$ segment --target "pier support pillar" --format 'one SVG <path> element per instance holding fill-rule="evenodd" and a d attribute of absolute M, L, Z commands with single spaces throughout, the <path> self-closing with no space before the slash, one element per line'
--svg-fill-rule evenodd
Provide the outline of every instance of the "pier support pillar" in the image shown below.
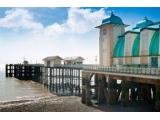
<path fill-rule="evenodd" d="M 98 75 L 98 103 L 100 104 L 101 103 L 105 103 L 106 101 L 105 92 L 106 86 L 105 85 L 106 81 L 106 77 L 103 75 Z"/>
<path fill-rule="evenodd" d="M 95 74 L 95 81 L 94 79 L 95 83 L 95 94 L 94 98 L 97 99 L 98 99 L 98 74 Z"/>
<path fill-rule="evenodd" d="M 108 78 L 108 101 L 107 99 L 108 104 L 116 104 L 118 100 L 117 97 L 118 93 L 117 92 L 117 80 Z"/>
<path fill-rule="evenodd" d="M 137 94 L 136 83 L 132 82 L 130 84 L 131 88 L 130 95 L 130 100 L 131 102 L 135 102 L 137 98 Z"/>
<path fill-rule="evenodd" d="M 141 84 L 139 83 L 137 88 L 138 100 L 140 104 L 147 104 L 151 103 L 152 100 L 151 95 L 151 86 L 147 84 Z"/>
<path fill-rule="evenodd" d="M 6 71 L 5 69 L 6 75 L 7 78 L 8 76 L 8 65 L 7 63 L 5 67 Z"/>
<path fill-rule="evenodd" d="M 154 92 L 156 92 L 155 97 L 155 107 L 156 111 L 160 111 L 160 85 L 156 85 L 155 87 L 156 91 Z"/>
<path fill-rule="evenodd" d="M 151 98 L 151 87 L 147 84 L 143 85 L 142 86 L 142 94 L 143 102 L 147 104 L 151 103 L 152 99 Z"/>
<path fill-rule="evenodd" d="M 81 102 L 87 105 L 92 105 L 90 95 L 90 78 L 89 73 L 83 72 L 82 73 L 82 95 Z"/>
<path fill-rule="evenodd" d="M 123 82 L 122 80 L 121 86 L 122 84 L 122 89 L 121 102 L 123 106 L 128 106 L 129 102 L 129 82 L 124 80 Z"/>

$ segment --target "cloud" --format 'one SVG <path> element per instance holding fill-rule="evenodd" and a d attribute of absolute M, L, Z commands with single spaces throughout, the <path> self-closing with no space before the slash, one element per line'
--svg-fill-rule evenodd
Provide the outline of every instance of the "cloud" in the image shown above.
<path fill-rule="evenodd" d="M 15 8 L 17 9 L 12 9 L 8 11 L 6 11 L 5 16 L 4 18 L 0 18 L 0 28 L 19 29 L 17 30 L 25 29 L 31 31 L 31 35 L 30 36 L 24 35 L 25 36 L 18 35 L 13 38 L 10 38 L 10 42 L 7 43 L 0 47 L 0 54 L 4 59 L 0 61 L 0 62 L 7 63 L 11 63 L 22 62 L 20 61 L 24 56 L 30 61 L 34 62 L 37 60 L 38 62 L 42 62 L 43 57 L 45 57 L 49 55 L 59 55 L 63 57 L 72 56 L 78 56 L 80 55 L 86 59 L 86 63 L 94 63 L 95 57 L 96 56 L 98 56 L 98 41 L 99 37 L 98 30 L 93 28 L 96 26 L 100 24 L 102 20 L 105 16 L 105 12 L 103 8 L 97 11 L 92 11 L 91 9 L 73 8 L 69 8 L 68 11 L 68 16 L 65 22 L 63 23 L 58 23 L 54 22 L 54 23 L 45 27 L 39 22 L 35 21 L 34 14 L 30 11 L 29 11 L 25 8 Z M 1 36 L 0 37 L 0 39 L 4 39 Z M 12 51 L 12 54 L 10 54 L 10 51 Z M 5 53 L 2 51 L 6 51 Z"/>
<path fill-rule="evenodd" d="M 101 23 L 101 20 L 104 18 L 105 14 L 104 9 L 100 9 L 99 11 L 92 12 L 91 9 L 86 9 L 74 8 L 70 8 L 68 11 L 68 18 L 65 23 L 61 24 L 55 23 L 47 27 L 46 26 L 45 33 L 47 33 L 47 35 L 53 35 L 55 32 L 55 34 L 59 33 L 57 34 L 67 33 L 72 34 L 70 33 L 75 34 L 82 34 L 90 31 L 94 28 L 93 27 Z"/>
<path fill-rule="evenodd" d="M 3 28 L 7 28 L 15 30 L 21 30 L 26 29 L 31 31 L 32 32 L 39 31 L 43 30 L 43 26 L 42 24 L 35 21 L 34 22 L 34 17 L 28 10 L 20 8 L 14 8 L 5 12 L 5 17 L 0 19 L 0 27 Z"/>
<path fill-rule="evenodd" d="M 39 31 L 39 33 L 43 33 L 42 32 L 46 35 L 54 35 L 66 33 L 77 33 L 79 34 L 88 32 L 93 29 L 93 27 L 99 24 L 104 17 L 105 15 L 104 9 L 101 9 L 97 11 L 92 12 L 91 9 L 87 9 L 73 8 L 68 9 L 68 16 L 67 20 L 63 23 L 62 24 L 54 23 L 46 27 L 45 27 L 39 22 L 35 21 L 33 13 L 24 8 L 14 8 L 10 10 L 8 10 L 5 12 L 5 16 L 4 18 L 0 18 L 0 28 L 8 28 L 16 30 L 20 30 L 24 29 L 29 30 L 32 32 L 35 31 Z"/>

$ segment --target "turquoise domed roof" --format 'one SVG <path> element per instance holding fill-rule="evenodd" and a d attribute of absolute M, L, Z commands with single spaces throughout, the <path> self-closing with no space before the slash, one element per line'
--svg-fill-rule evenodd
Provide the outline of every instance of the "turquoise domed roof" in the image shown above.
<path fill-rule="evenodd" d="M 102 20 L 102 24 L 96 27 L 97 28 L 98 28 L 104 25 L 109 24 L 115 24 L 128 26 L 129 25 L 125 25 L 120 17 L 116 16 L 113 12 L 110 13 L 112 14 L 108 17 Z"/>
<path fill-rule="evenodd" d="M 113 14 L 113 12 L 111 12 L 111 15 L 109 17 L 102 20 L 102 24 L 124 24 L 121 18 Z"/>
<path fill-rule="evenodd" d="M 153 22 L 146 17 L 143 19 L 143 20 L 137 23 L 136 27 L 132 28 L 135 29 L 142 29 L 150 25 L 153 25 Z"/>

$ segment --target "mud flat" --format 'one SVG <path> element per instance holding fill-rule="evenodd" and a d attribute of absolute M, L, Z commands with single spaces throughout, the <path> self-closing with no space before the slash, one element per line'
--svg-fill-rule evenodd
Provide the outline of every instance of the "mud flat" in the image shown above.
<path fill-rule="evenodd" d="M 50 95 L 48 96 L 44 96 L 28 98 L 23 99 L 15 101 L 4 102 L 0 102 L 0 111 L 3 112 L 37 112 L 50 112 L 48 111 L 55 112 L 79 112 L 96 111 L 101 111 L 95 108 L 91 107 L 85 105 L 80 102 L 80 97 L 71 96 L 69 97 L 59 97 L 55 95 Z"/>
<path fill-rule="evenodd" d="M 52 94 L 52 95 L 45 96 L 27 97 L 23 97 L 20 99 L 15 101 L 1 102 L 0 103 L 0 112 L 149 112 L 154 111 L 153 107 L 144 105 L 143 106 L 139 105 L 132 105 L 127 107 L 123 107 L 120 105 L 113 105 L 111 106 L 107 105 L 91 106 L 87 106 L 81 103 L 81 97 L 71 96 L 60 97 Z"/>

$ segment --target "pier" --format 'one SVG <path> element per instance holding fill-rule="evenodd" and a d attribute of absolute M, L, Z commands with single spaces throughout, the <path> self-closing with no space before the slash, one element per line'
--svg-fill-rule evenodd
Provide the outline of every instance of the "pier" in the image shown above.
<path fill-rule="evenodd" d="M 85 104 L 90 105 L 94 104 L 94 101 L 99 104 L 103 104 L 105 103 L 110 105 L 119 104 L 123 105 L 124 106 L 128 106 L 135 103 L 139 104 L 154 105 L 156 110 L 159 111 L 160 109 L 160 68 L 147 68 L 127 67 L 111 67 L 99 66 L 101 65 L 93 66 L 91 65 L 86 67 L 82 73 L 82 102 Z M 94 76 L 94 79 L 91 78 Z"/>
<path fill-rule="evenodd" d="M 81 82 L 81 70 L 80 68 L 65 66 L 58 65 L 53 67 L 46 67 L 42 65 L 28 64 L 30 65 L 18 64 L 8 64 L 10 65 L 6 65 L 6 77 L 14 77 L 20 80 L 32 80 L 36 82 L 42 83 L 43 85 L 47 86 L 49 90 L 55 94 L 60 95 L 74 95 L 79 96 L 81 93 L 80 80 Z"/>
<path fill-rule="evenodd" d="M 58 95 L 81 95 L 82 99 L 82 103 L 88 105 L 92 105 L 96 103 L 99 104 L 107 104 L 111 105 L 116 104 L 120 104 L 124 106 L 128 106 L 133 103 L 144 104 L 153 104 L 158 112 L 160 109 L 160 68 L 153 68 L 121 67 L 108 67 L 97 65 L 59 65 L 52 67 L 48 67 L 32 65 L 22 65 L 24 64 L 15 65 L 9 64 L 11 65 L 6 65 L 6 77 L 13 77 L 17 78 L 21 80 L 31 80 L 36 81 L 48 86 L 49 89 Z"/>

